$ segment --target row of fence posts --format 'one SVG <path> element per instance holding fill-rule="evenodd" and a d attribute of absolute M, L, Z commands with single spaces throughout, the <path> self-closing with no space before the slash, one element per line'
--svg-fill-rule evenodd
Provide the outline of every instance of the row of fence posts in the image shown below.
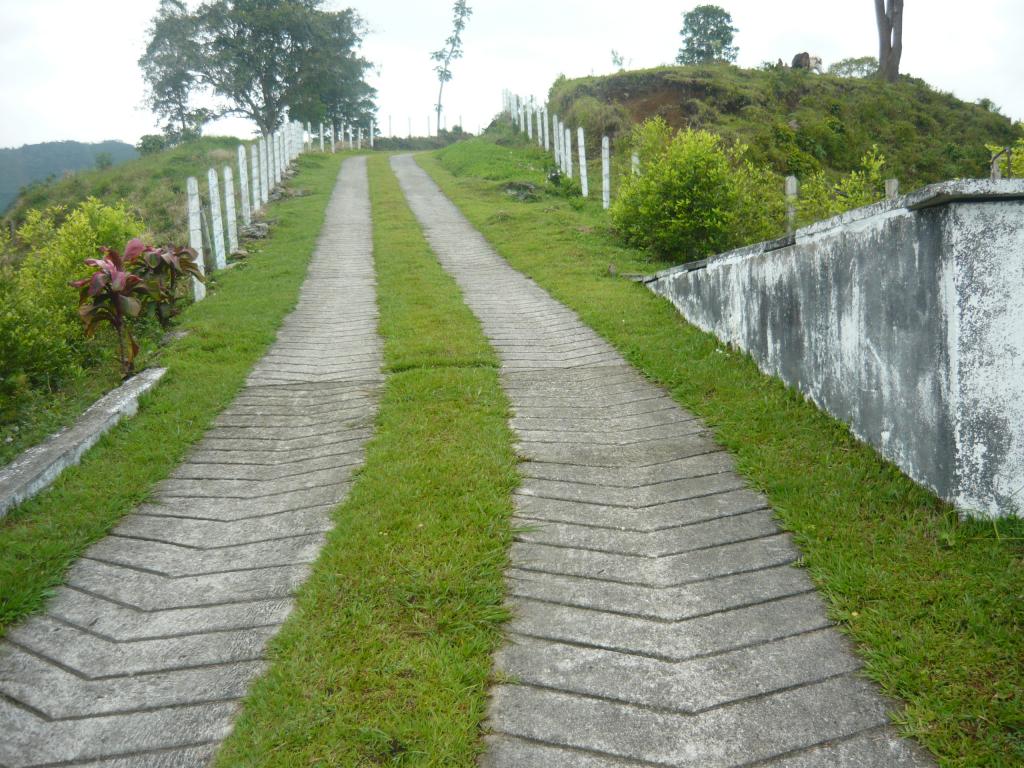
<path fill-rule="evenodd" d="M 187 193 L 189 245 L 197 254 L 196 262 L 201 272 L 224 269 L 227 265 L 227 257 L 239 250 L 239 217 L 243 226 L 250 226 L 254 218 L 270 200 L 271 190 L 280 184 L 285 170 L 302 151 L 312 151 L 314 136 L 309 123 L 289 122 L 279 130 L 258 139 L 248 146 L 240 144 L 237 149 L 237 188 L 235 181 L 235 172 L 231 165 L 223 165 L 220 175 L 212 166 L 207 172 L 208 207 L 204 211 L 197 177 L 187 178 Z M 347 133 L 348 149 L 362 149 L 364 140 L 362 127 L 346 125 L 340 129 L 340 139 L 343 144 Z M 328 135 L 322 122 L 319 126 L 320 152 L 325 151 L 325 138 L 330 138 L 330 152 L 335 153 L 338 142 L 334 125 L 329 126 Z M 206 297 L 206 288 L 203 282 L 193 278 L 193 295 L 196 302 Z M 374 148 L 375 123 L 371 121 L 369 127 L 369 147 Z M 209 261 L 204 254 L 204 241 L 208 247 Z M 236 209 L 236 192 L 241 210 Z"/>
<path fill-rule="evenodd" d="M 189 243 L 197 255 L 196 262 L 201 272 L 223 269 L 227 266 L 227 256 L 239 250 L 238 219 L 246 226 L 250 225 L 253 217 L 269 202 L 272 188 L 280 184 L 285 170 L 300 153 L 305 145 L 301 123 L 291 122 L 268 136 L 263 136 L 248 146 L 240 144 L 237 149 L 238 188 L 235 184 L 235 174 L 231 165 L 223 165 L 220 175 L 212 166 L 207 173 L 208 207 L 203 209 L 197 177 L 187 177 L 187 192 Z M 205 298 L 206 288 L 203 282 L 193 278 L 193 294 L 196 302 Z M 204 242 L 209 245 L 209 261 L 204 254 Z M 237 211 L 235 205 L 237 191 L 241 210 Z"/>
<path fill-rule="evenodd" d="M 352 150 L 362 150 L 364 141 L 363 128 L 349 124 L 343 125 L 338 129 L 333 123 L 325 128 L 324 124 L 320 123 L 318 127 L 319 147 L 320 152 L 325 152 L 325 143 L 329 145 L 329 149 L 332 154 L 336 152 L 336 148 L 339 141 L 344 145 L 347 137 L 347 149 Z M 375 143 L 376 121 L 370 120 L 367 138 L 369 148 L 373 150 Z M 306 148 L 311 150 L 314 134 L 311 129 L 311 125 L 307 122 L 306 131 L 309 137 L 309 146 Z"/>
<path fill-rule="evenodd" d="M 555 162 L 560 171 L 571 180 L 574 176 L 572 136 L 571 129 L 561 122 L 556 114 L 549 115 L 546 106 L 537 104 L 533 98 L 525 99 L 507 89 L 503 93 L 503 111 L 511 116 L 513 126 L 526 133 L 529 140 L 535 140 L 546 151 L 552 151 Z M 797 195 L 799 186 L 796 176 L 786 176 L 785 184 L 787 233 L 795 231 Z M 581 125 L 577 130 L 578 176 L 583 197 L 589 197 L 588 171 L 584 129 Z M 610 141 L 608 136 L 602 136 L 601 147 L 602 177 L 602 204 L 604 209 L 610 208 Z M 886 199 L 893 199 L 899 195 L 899 179 L 892 178 L 885 181 Z M 635 175 L 640 172 L 639 156 L 634 151 L 631 155 L 631 173 Z"/>

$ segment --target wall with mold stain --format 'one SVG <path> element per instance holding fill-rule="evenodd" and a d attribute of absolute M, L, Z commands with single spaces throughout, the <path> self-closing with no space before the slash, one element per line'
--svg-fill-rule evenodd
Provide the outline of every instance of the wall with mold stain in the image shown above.
<path fill-rule="evenodd" d="M 789 238 L 732 251 L 696 265 L 682 265 L 646 279 L 651 290 L 669 299 L 689 321 L 751 354 L 762 370 L 797 388 L 911 476 L 971 515 L 1024 514 L 1024 181 L 951 181 L 806 227 Z"/>

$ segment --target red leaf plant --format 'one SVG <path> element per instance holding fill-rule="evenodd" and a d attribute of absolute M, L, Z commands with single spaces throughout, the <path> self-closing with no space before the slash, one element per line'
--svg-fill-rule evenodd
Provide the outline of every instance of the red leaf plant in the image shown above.
<path fill-rule="evenodd" d="M 157 247 L 144 245 L 141 240 L 133 239 L 125 247 L 125 260 L 132 272 L 142 277 L 146 284 L 148 295 L 155 305 L 155 314 L 162 327 L 167 328 L 171 319 L 178 311 L 175 306 L 178 296 L 178 279 L 189 275 L 203 282 L 205 278 L 196 261 L 196 251 L 187 247 Z"/>
<path fill-rule="evenodd" d="M 128 271 L 126 263 L 136 258 L 145 247 L 139 240 L 134 239 L 126 245 L 124 259 L 114 248 L 100 247 L 101 258 L 86 259 L 84 263 L 96 269 L 92 275 L 81 280 L 73 281 L 71 285 L 79 289 L 79 315 L 85 327 L 85 335 L 90 338 L 102 323 L 107 322 L 113 327 L 117 335 L 119 356 L 122 372 L 125 378 L 132 374 L 134 358 L 138 353 L 139 347 L 132 335 L 128 320 L 139 316 L 149 295 L 149 290 L 142 278 Z"/>

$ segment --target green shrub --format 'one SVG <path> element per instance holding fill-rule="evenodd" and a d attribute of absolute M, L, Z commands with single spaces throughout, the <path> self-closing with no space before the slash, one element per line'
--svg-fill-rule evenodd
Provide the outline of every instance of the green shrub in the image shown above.
<path fill-rule="evenodd" d="M 651 249 L 659 257 L 693 261 L 739 245 L 776 236 L 781 232 L 784 212 L 781 182 L 767 167 L 757 165 L 748 159 L 746 147 L 740 145 L 726 146 L 720 137 L 703 130 L 683 130 L 674 135 L 664 119 L 654 117 L 633 129 L 632 148 L 640 158 L 640 174 L 625 177 L 619 196 L 611 207 L 612 221 L 623 238 L 630 244 Z"/>
<path fill-rule="evenodd" d="M 142 233 L 144 225 L 122 206 L 107 206 L 91 198 L 69 213 L 61 205 L 29 212 L 17 235 L 28 251 L 17 269 L 9 268 L 2 280 L 3 288 L 0 294 L 0 379 L 4 382 L 0 387 L 8 397 L 28 386 L 48 391 L 76 374 L 96 357 L 95 347 L 85 342 L 77 309 L 76 293 L 69 283 L 85 276 L 91 271 L 83 260 L 96 256 L 101 245 L 123 242 Z"/>
<path fill-rule="evenodd" d="M 860 168 L 843 177 L 834 184 L 828 181 L 823 172 L 819 171 L 811 175 L 802 182 L 797 205 L 797 222 L 801 226 L 879 201 L 884 197 L 884 181 L 883 168 L 887 162 L 877 146 L 873 146 L 861 157 Z"/>

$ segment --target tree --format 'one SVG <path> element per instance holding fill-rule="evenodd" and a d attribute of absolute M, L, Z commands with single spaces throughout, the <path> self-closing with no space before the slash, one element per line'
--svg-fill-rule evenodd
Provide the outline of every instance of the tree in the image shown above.
<path fill-rule="evenodd" d="M 720 7 L 713 5 L 699 5 L 683 16 L 683 26 L 680 32 L 683 42 L 675 60 L 680 64 L 695 64 L 713 61 L 735 61 L 739 49 L 732 45 L 734 35 L 738 30 L 732 26 L 732 19 L 730 14 Z"/>
<path fill-rule="evenodd" d="M 465 0 L 455 0 L 453 8 L 453 32 L 447 39 L 443 48 L 430 54 L 432 60 L 439 62 L 435 69 L 440 83 L 438 99 L 436 106 L 438 129 L 441 125 L 442 99 L 444 84 L 452 79 L 450 64 L 454 60 L 462 57 L 461 34 L 465 27 L 467 19 L 472 15 L 472 9 L 466 4 Z"/>
<path fill-rule="evenodd" d="M 829 67 L 828 72 L 841 77 L 854 78 L 861 78 L 870 77 L 877 74 L 879 66 L 877 57 L 872 56 L 865 56 L 861 57 L 853 57 L 843 59 L 834 63 Z"/>
<path fill-rule="evenodd" d="M 181 0 L 162 0 L 147 51 L 162 52 L 167 64 L 150 63 L 151 55 L 139 61 L 154 93 L 166 87 L 172 105 L 179 109 L 198 90 L 224 99 L 216 114 L 237 114 L 253 120 L 264 134 L 279 128 L 289 110 L 294 118 L 315 121 L 354 103 L 372 106 L 373 91 L 362 79 L 371 65 L 357 53 L 365 27 L 352 9 L 335 12 L 320 10 L 325 0 L 208 0 L 189 15 Z M 360 117 L 350 113 L 349 120 Z"/>
<path fill-rule="evenodd" d="M 875 8 L 879 39 L 879 65 L 878 72 L 879 76 L 891 83 L 898 81 L 900 60 L 902 52 L 902 34 L 903 0 L 875 0 Z"/>
<path fill-rule="evenodd" d="M 149 87 L 147 101 L 152 110 L 167 121 L 163 127 L 165 135 L 175 138 L 201 134 L 202 125 L 213 116 L 208 110 L 190 108 L 191 93 L 197 88 L 196 64 L 200 56 L 195 42 L 196 20 L 190 16 L 182 0 L 162 0 L 150 28 L 150 41 L 138 62 Z"/>

